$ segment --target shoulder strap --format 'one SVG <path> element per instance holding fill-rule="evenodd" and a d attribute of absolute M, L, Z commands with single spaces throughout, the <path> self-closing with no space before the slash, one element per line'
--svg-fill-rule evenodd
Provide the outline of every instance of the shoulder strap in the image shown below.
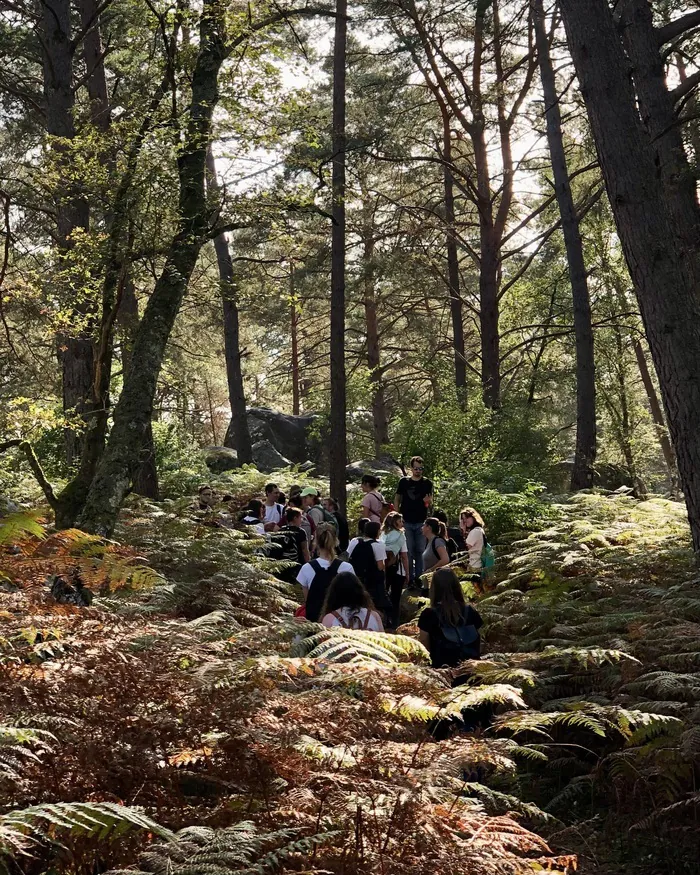
<path fill-rule="evenodd" d="M 340 615 L 338 611 L 332 611 L 331 614 L 340 622 L 341 626 L 345 628 L 349 628 L 348 626 L 341 615 Z"/>
<path fill-rule="evenodd" d="M 333 560 L 333 561 L 329 567 L 329 570 L 334 577 L 338 572 L 339 568 L 343 561 L 337 558 Z"/>
<path fill-rule="evenodd" d="M 362 625 L 362 630 L 367 630 L 371 619 L 371 610 L 368 608 L 366 608 L 366 614 L 365 619 Z"/>
<path fill-rule="evenodd" d="M 434 554 L 437 559 L 439 559 L 439 553 L 436 545 L 437 537 L 434 537 L 431 542 L 432 549 Z"/>
<path fill-rule="evenodd" d="M 319 561 L 315 559 L 310 562 L 311 566 L 314 570 L 315 574 L 319 574 L 318 573 L 323 571 L 325 569 L 322 569 L 322 568 L 318 562 Z"/>

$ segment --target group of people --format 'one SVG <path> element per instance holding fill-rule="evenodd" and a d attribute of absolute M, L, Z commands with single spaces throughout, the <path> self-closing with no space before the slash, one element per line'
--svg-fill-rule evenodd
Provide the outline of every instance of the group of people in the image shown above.
<path fill-rule="evenodd" d="M 380 491 L 380 478 L 370 474 L 363 476 L 361 510 L 356 536 L 350 539 L 347 520 L 340 512 L 338 502 L 331 498 L 322 499 L 316 488 L 292 486 L 286 497 L 275 483 L 266 484 L 264 498 L 252 498 L 240 521 L 266 538 L 266 554 L 288 561 L 285 578 L 300 583 L 304 603 L 297 614 L 324 625 L 379 632 L 398 627 L 402 592 L 406 588 L 420 589 L 431 601 L 419 617 L 420 638 L 429 651 L 433 666 L 456 665 L 467 658 L 479 658 L 481 617 L 464 599 L 463 590 L 453 569 L 447 566 L 460 554 L 474 577 L 484 576 L 482 556 L 487 543 L 482 518 L 473 507 L 462 508 L 457 526 L 449 527 L 446 514 L 437 510 L 430 514 L 433 501 L 433 484 L 424 475 L 424 462 L 418 455 L 410 460 L 410 474 L 400 479 L 393 502 L 388 502 Z M 200 508 L 208 507 L 210 487 L 203 487 L 199 494 Z"/>

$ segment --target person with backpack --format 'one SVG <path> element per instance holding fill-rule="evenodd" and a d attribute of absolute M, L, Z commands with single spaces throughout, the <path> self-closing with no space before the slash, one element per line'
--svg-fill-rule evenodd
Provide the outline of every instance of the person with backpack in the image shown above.
<path fill-rule="evenodd" d="M 338 532 L 338 524 L 335 518 L 321 503 L 318 490 L 313 487 L 306 487 L 301 493 L 302 502 L 308 518 L 313 527 L 315 540 L 317 541 L 319 532 L 317 530 L 324 527 L 332 526 L 337 540 Z"/>
<path fill-rule="evenodd" d="M 335 533 L 329 528 L 324 528 L 318 533 L 317 540 L 318 557 L 302 566 L 297 576 L 297 582 L 301 585 L 306 609 L 305 615 L 307 619 L 313 622 L 320 622 L 321 612 L 330 584 L 337 574 L 341 572 L 355 573 L 352 565 L 337 558 L 336 552 L 337 540 Z"/>
<path fill-rule="evenodd" d="M 355 574 L 341 572 L 333 580 L 328 591 L 322 611 L 322 625 L 330 628 L 338 627 L 368 631 L 383 632 L 384 628 L 380 614 L 375 610 L 371 597 L 362 583 Z"/>
<path fill-rule="evenodd" d="M 286 535 L 290 537 L 293 545 L 295 556 L 295 560 L 300 566 L 311 561 L 310 557 L 306 533 L 301 525 L 302 517 L 302 512 L 298 508 L 290 507 L 285 510 L 285 517 L 286 523 L 280 527 L 278 535 Z M 291 558 L 291 553 L 289 556 L 285 555 L 285 558 Z"/>
<path fill-rule="evenodd" d="M 493 551 L 487 540 L 484 528 L 484 522 L 481 516 L 474 508 L 464 507 L 460 512 L 460 527 L 464 535 L 469 557 L 469 569 L 483 580 L 489 571 L 485 566 L 487 561 L 493 566 Z"/>
<path fill-rule="evenodd" d="M 426 546 L 423 531 L 423 525 L 428 515 L 428 509 L 432 503 L 433 483 L 423 476 L 424 462 L 420 456 L 413 456 L 410 461 L 411 474 L 399 480 L 394 504 L 403 517 L 409 557 L 409 585 L 417 585 L 423 571 L 422 557 Z"/>
<path fill-rule="evenodd" d="M 386 587 L 392 606 L 392 611 L 389 626 L 395 629 L 399 622 L 401 596 L 405 582 L 408 581 L 409 571 L 407 542 L 403 528 L 403 519 L 400 513 L 393 511 L 385 517 L 381 539 L 385 547 L 387 557 L 385 561 Z"/>
<path fill-rule="evenodd" d="M 265 507 L 264 522 L 266 531 L 274 531 L 276 527 L 282 526 L 284 519 L 284 506 L 280 501 L 280 491 L 278 485 L 273 483 L 268 483 L 265 487 L 265 494 L 264 509 Z"/>
<path fill-rule="evenodd" d="M 345 553 L 349 545 L 349 527 L 347 518 L 340 511 L 338 500 L 329 497 L 323 500 L 322 504 L 328 512 L 335 518 L 338 529 L 338 537 L 339 549 L 341 553 Z"/>
<path fill-rule="evenodd" d="M 370 474 L 365 474 L 362 479 L 361 486 L 364 495 L 361 502 L 361 507 L 364 517 L 374 522 L 382 523 L 391 506 L 385 501 L 384 497 L 378 490 L 380 483 L 380 478 Z"/>
<path fill-rule="evenodd" d="M 362 537 L 354 539 L 350 543 L 348 549 L 348 557 L 355 573 L 366 588 L 376 607 L 381 612 L 387 615 L 391 610 L 391 604 L 386 593 L 385 572 L 385 562 L 387 557 L 385 545 L 379 540 L 380 523 L 372 521 L 368 521 L 364 524 Z"/>
<path fill-rule="evenodd" d="M 447 529 L 448 551 L 452 560 L 457 553 L 466 552 L 467 548 L 461 528 L 458 526 L 450 526 L 447 513 L 441 509 L 436 509 L 433 514 L 435 518 L 444 523 Z M 452 546 L 450 543 L 452 540 Z"/>
<path fill-rule="evenodd" d="M 447 529 L 444 523 L 434 517 L 428 517 L 423 526 L 423 535 L 426 540 L 426 547 L 423 554 L 422 561 L 424 572 L 434 571 L 451 563 L 448 547 Z"/>
<path fill-rule="evenodd" d="M 445 666 L 454 667 L 467 659 L 480 659 L 480 640 L 479 629 L 484 623 L 478 612 L 465 602 L 464 595 L 456 575 L 452 569 L 442 568 L 433 574 L 430 587 L 430 606 L 423 610 L 418 620 L 419 638 L 429 652 L 432 666 L 437 668 Z"/>

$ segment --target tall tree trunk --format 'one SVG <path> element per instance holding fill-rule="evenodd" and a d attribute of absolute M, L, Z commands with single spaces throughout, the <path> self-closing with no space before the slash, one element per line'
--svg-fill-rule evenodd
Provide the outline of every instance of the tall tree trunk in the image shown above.
<path fill-rule="evenodd" d="M 689 261 L 695 274 L 696 282 L 700 284 L 700 213 L 697 200 L 696 177 L 687 159 L 682 132 L 672 98 L 667 88 L 664 62 L 661 57 L 658 36 L 653 24 L 652 10 L 648 0 L 626 0 L 622 5 L 619 31 L 622 35 L 625 48 L 632 63 L 632 73 L 641 116 L 653 149 L 671 220 L 683 249 L 684 258 Z"/>
<path fill-rule="evenodd" d="M 462 303 L 460 292 L 460 278 L 455 216 L 454 180 L 452 168 L 452 144 L 449 113 L 444 101 L 439 99 L 443 128 L 443 146 L 442 150 L 443 166 L 444 200 L 446 231 L 446 247 L 447 271 L 453 339 L 455 376 L 455 384 L 458 398 L 462 404 L 466 404 L 467 396 L 467 374 Z"/>
<path fill-rule="evenodd" d="M 46 130 L 50 136 L 58 138 L 53 147 L 57 157 L 59 182 L 56 193 L 57 239 L 58 266 L 61 271 L 69 269 L 69 254 L 74 244 L 73 235 L 76 230 L 87 230 L 89 225 L 89 207 L 71 181 L 70 153 L 61 142 L 73 140 L 75 136 L 74 116 L 75 98 L 73 87 L 73 61 L 74 51 L 71 41 L 71 0 L 46 0 L 42 4 L 42 46 L 44 54 L 44 91 L 46 107 Z M 63 411 L 74 412 L 80 417 L 85 413 L 92 389 L 94 348 L 91 333 L 90 317 L 94 314 L 90 302 L 82 301 L 73 304 L 77 324 L 89 322 L 78 334 L 59 338 L 59 358 L 62 367 Z M 65 428 L 64 433 L 65 456 L 70 467 L 80 459 L 83 443 L 82 433 L 73 428 Z M 68 307 L 68 293 L 66 288 L 62 294 Z"/>
<path fill-rule="evenodd" d="M 664 458 L 668 474 L 671 492 L 676 493 L 678 489 L 678 479 L 675 455 L 671 444 L 661 406 L 642 345 L 639 340 L 634 340 L 634 349 L 642 382 L 646 392 L 650 410 Z"/>
<path fill-rule="evenodd" d="M 96 0 L 80 0 L 80 14 L 82 27 L 87 29 L 83 42 L 83 54 L 87 75 L 86 85 L 90 102 L 90 114 L 93 125 L 102 132 L 108 131 L 111 123 L 111 108 L 107 86 L 104 62 L 104 55 L 98 11 L 98 5 Z"/>
<path fill-rule="evenodd" d="M 140 463 L 134 475 L 133 484 L 133 491 L 138 494 L 154 500 L 159 500 L 159 485 L 152 425 L 150 420 L 145 431 L 144 440 L 139 456 Z M 128 273 L 125 278 L 121 305 L 119 309 L 119 315 L 123 328 L 122 363 L 125 379 L 128 375 L 133 361 L 133 344 L 139 321 L 138 305 L 133 282 Z"/>
<path fill-rule="evenodd" d="M 331 256 L 330 372 L 331 397 L 330 407 L 330 494 L 337 497 L 344 513 L 346 501 L 347 436 L 346 429 L 345 312 L 345 211 L 346 137 L 345 129 L 346 103 L 347 0 L 336 0 L 335 36 L 333 57 L 332 160 L 332 214 L 333 218 Z"/>
<path fill-rule="evenodd" d="M 240 464 L 248 464 L 253 462 L 252 443 L 248 423 L 242 367 L 242 356 L 240 346 L 239 314 L 236 299 L 237 295 L 232 262 L 227 236 L 223 232 L 214 239 L 222 301 L 226 370 L 230 405 L 232 418 L 225 440 L 226 445 L 236 450 Z M 207 185 L 211 195 L 219 196 L 220 191 L 216 171 L 214 155 L 210 143 L 206 151 Z"/>
<path fill-rule="evenodd" d="M 595 366 L 594 345 L 590 301 L 579 221 L 571 190 L 563 139 L 560 107 L 545 20 L 543 0 L 533 0 L 533 7 L 536 41 L 544 99 L 547 136 L 557 201 L 561 218 L 572 290 L 576 355 L 577 423 L 575 458 L 571 479 L 571 491 L 591 488 L 593 484 L 593 469 L 597 448 Z"/>
<path fill-rule="evenodd" d="M 684 257 L 684 246 L 676 234 L 666 188 L 657 171 L 654 148 L 637 115 L 635 96 L 607 0 L 560 0 L 570 49 L 581 87 L 624 254 L 631 273 L 659 381 L 689 517 L 695 551 L 700 552 L 700 410 L 700 300 L 694 274 Z"/>
<path fill-rule="evenodd" d="M 300 415 L 301 410 L 300 405 L 301 386 L 300 385 L 300 369 L 298 335 L 299 309 L 299 303 L 296 292 L 295 283 L 295 270 L 293 260 L 290 264 L 290 310 L 291 332 L 291 360 L 293 407 L 293 415 Z"/>
<path fill-rule="evenodd" d="M 480 315 L 483 395 L 486 406 L 492 409 L 499 409 L 501 402 L 500 346 L 499 319 L 499 244 L 495 237 L 493 226 L 482 220 L 481 246 L 480 251 L 481 258 L 479 282 L 480 296 Z"/>
<path fill-rule="evenodd" d="M 374 256 L 375 248 L 374 228 L 372 222 L 371 211 L 365 202 L 365 220 L 363 228 L 363 278 L 364 294 L 363 299 L 365 314 L 367 345 L 367 357 L 372 393 L 373 433 L 375 456 L 379 457 L 389 441 L 388 426 L 383 379 L 382 374 L 375 286 Z"/>
<path fill-rule="evenodd" d="M 226 53 L 224 10 L 215 0 L 204 0 L 200 23 L 200 46 L 193 74 L 188 126 L 178 164 L 180 187 L 178 210 L 179 227 L 170 244 L 163 271 L 156 284 L 135 337 L 133 353 L 134 366 L 127 378 L 114 412 L 114 424 L 105 450 L 92 483 L 79 522 L 83 529 L 109 536 L 114 529 L 120 508 L 139 462 L 139 455 L 152 414 L 153 401 L 165 348 L 205 237 L 207 222 L 205 187 L 206 148 L 211 134 L 211 117 L 217 102 L 218 74 Z"/>

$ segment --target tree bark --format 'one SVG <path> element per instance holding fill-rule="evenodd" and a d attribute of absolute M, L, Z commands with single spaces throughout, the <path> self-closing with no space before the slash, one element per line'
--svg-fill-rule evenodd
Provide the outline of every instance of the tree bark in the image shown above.
<path fill-rule="evenodd" d="M 561 218 L 572 291 L 576 355 L 577 423 L 575 459 L 571 479 L 571 491 L 592 488 L 597 445 L 596 420 L 596 396 L 594 344 L 590 300 L 579 220 L 571 190 L 563 138 L 561 115 L 545 20 L 543 0 L 533 0 L 533 14 L 540 71 L 543 90 L 547 136 L 557 201 Z"/>
<path fill-rule="evenodd" d="M 149 421 L 145 432 L 143 444 L 139 455 L 140 463 L 133 480 L 133 489 L 135 493 L 154 500 L 159 500 L 159 485 L 152 426 L 152 421 Z M 124 281 L 124 287 L 119 315 L 123 328 L 122 357 L 122 365 L 126 379 L 133 361 L 133 342 L 139 323 L 138 304 L 133 283 L 128 274 Z"/>
<path fill-rule="evenodd" d="M 57 157 L 59 181 L 56 194 L 57 247 L 58 267 L 60 271 L 69 269 L 69 254 L 74 244 L 73 236 L 76 230 L 87 230 L 89 226 L 89 207 L 71 182 L 70 151 L 63 142 L 75 139 L 74 111 L 75 107 L 75 95 L 73 87 L 73 60 L 74 52 L 71 42 L 71 0 L 46 0 L 42 4 L 42 38 L 47 133 L 56 139 L 52 147 Z M 75 335 L 58 337 L 58 355 L 62 370 L 63 409 L 68 413 L 73 412 L 80 418 L 85 413 L 93 382 L 93 363 L 94 351 L 90 327 L 90 317 L 95 315 L 89 301 L 73 304 L 77 323 L 89 323 Z M 64 431 L 65 461 L 72 467 L 80 458 L 84 438 L 78 429 L 68 427 Z M 68 307 L 68 291 L 63 290 L 64 305 Z"/>
<path fill-rule="evenodd" d="M 206 234 L 207 210 L 205 191 L 206 148 L 210 138 L 212 113 L 217 102 L 217 79 L 226 53 L 224 10 L 215 0 L 204 0 L 200 23 L 200 46 L 193 74 L 188 126 L 178 162 L 180 189 L 178 209 L 180 218 L 178 230 L 171 242 L 163 271 L 156 284 L 134 339 L 133 364 L 114 412 L 114 424 L 104 453 L 89 491 L 79 523 L 86 530 L 109 536 L 114 529 L 120 508 L 138 465 L 140 451 L 151 419 L 154 395 L 166 345 Z"/>
<path fill-rule="evenodd" d="M 686 155 L 682 132 L 671 96 L 667 88 L 664 63 L 660 54 L 657 32 L 653 26 L 652 11 L 648 0 L 626 0 L 621 9 L 620 28 L 625 48 L 632 64 L 632 73 L 642 119 L 654 152 L 670 215 L 678 238 L 683 244 L 683 257 L 691 263 L 696 279 L 700 284 L 700 212 L 698 208 L 695 176 Z"/>
<path fill-rule="evenodd" d="M 301 393 L 300 378 L 300 367 L 298 338 L 299 304 L 296 293 L 295 284 L 295 272 L 293 260 L 290 264 L 290 310 L 291 332 L 291 360 L 292 382 L 293 410 L 293 415 L 300 415 L 300 397 Z"/>
<path fill-rule="evenodd" d="M 381 364 L 381 359 L 375 286 L 375 274 L 374 263 L 375 241 L 371 210 L 365 201 L 365 220 L 363 226 L 363 278 L 364 294 L 363 299 L 365 314 L 367 345 L 367 358 L 372 394 L 373 434 L 375 456 L 378 458 L 389 441 L 388 424 Z"/>
<path fill-rule="evenodd" d="M 225 440 L 225 444 L 236 450 L 240 464 L 253 463 L 252 443 L 248 425 L 240 343 L 240 331 L 236 289 L 232 260 L 226 233 L 221 233 L 214 240 L 219 277 L 222 307 L 225 356 L 227 380 L 232 419 Z M 207 177 L 208 191 L 215 196 L 220 196 L 220 188 L 218 182 L 214 155 L 209 143 L 206 155 Z"/>
<path fill-rule="evenodd" d="M 347 435 L 346 416 L 345 327 L 345 239 L 346 109 L 347 0 L 336 0 L 336 13 L 333 58 L 332 159 L 332 206 L 331 281 L 330 348 L 330 494 L 338 498 L 341 512 L 345 512 L 346 498 Z"/>
<path fill-rule="evenodd" d="M 442 150 L 443 166 L 444 200 L 446 231 L 446 248 L 448 287 L 453 338 L 455 383 L 458 399 L 464 405 L 467 400 L 467 374 L 462 303 L 460 293 L 460 283 L 459 264 L 455 218 L 454 178 L 452 168 L 452 144 L 449 113 L 443 99 L 440 103 L 443 127 L 443 146 Z"/>
<path fill-rule="evenodd" d="M 620 239 L 633 281 L 659 381 L 673 444 L 676 450 L 679 472 L 696 553 L 700 551 L 700 410 L 700 301 L 694 274 L 675 231 L 667 188 L 658 174 L 654 148 L 639 119 L 627 65 L 606 0 L 561 0 L 561 7 L 572 57 L 579 79 Z"/>
<path fill-rule="evenodd" d="M 634 349 L 642 382 L 646 392 L 650 410 L 664 458 L 667 470 L 671 492 L 676 493 L 678 489 L 678 479 L 675 455 L 672 447 L 662 409 L 642 345 L 639 340 L 634 340 Z"/>
<path fill-rule="evenodd" d="M 108 132 L 111 122 L 111 108 L 107 86 L 104 62 L 104 48 L 102 42 L 97 0 L 80 0 L 80 13 L 82 28 L 88 28 L 83 41 L 83 56 L 85 64 L 87 77 L 86 85 L 90 102 L 90 114 L 93 125 L 101 132 Z"/>

